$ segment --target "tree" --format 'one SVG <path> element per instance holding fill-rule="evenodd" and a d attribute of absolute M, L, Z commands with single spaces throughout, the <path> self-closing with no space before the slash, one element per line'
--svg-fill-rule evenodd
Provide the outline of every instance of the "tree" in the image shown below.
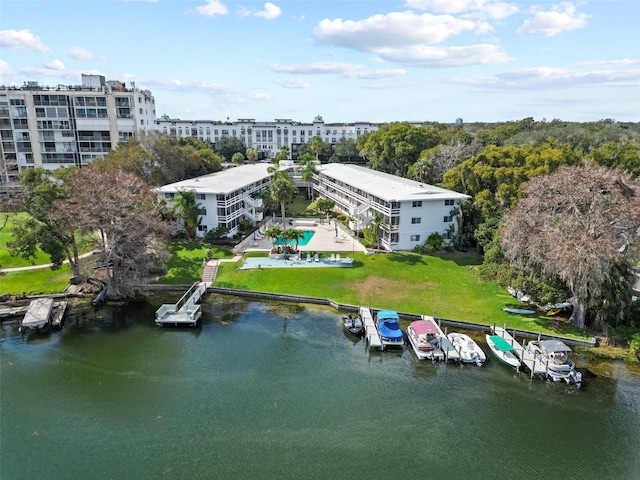
<path fill-rule="evenodd" d="M 201 205 L 196 202 L 196 192 L 193 190 L 179 190 L 173 201 L 172 211 L 181 222 L 184 229 L 189 239 L 195 239 L 198 226 L 201 224 Z"/>
<path fill-rule="evenodd" d="M 317 172 L 316 164 L 314 160 L 308 160 L 304 165 L 302 173 L 302 179 L 307 185 L 307 199 L 311 199 L 311 180 L 314 174 L 318 173 Z"/>
<path fill-rule="evenodd" d="M 283 230 L 279 227 L 273 227 L 265 231 L 265 235 L 270 238 L 271 238 L 272 242 L 272 247 L 275 251 L 275 243 L 283 234 Z"/>
<path fill-rule="evenodd" d="M 244 143 L 241 138 L 230 136 L 232 137 L 222 137 L 219 141 L 215 143 L 214 150 L 217 154 L 221 156 L 229 162 L 233 157 L 234 153 L 245 153 L 247 149 L 246 145 Z"/>
<path fill-rule="evenodd" d="M 283 228 L 283 232 L 287 230 L 285 216 L 287 204 L 292 201 L 297 191 L 297 187 L 286 173 L 283 175 L 276 175 L 272 181 L 270 187 L 269 186 L 272 199 L 280 204 Z"/>
<path fill-rule="evenodd" d="M 245 157 L 241 152 L 237 152 L 235 153 L 234 153 L 232 158 L 231 160 L 234 164 L 238 164 L 239 165 L 244 163 L 245 161 Z"/>
<path fill-rule="evenodd" d="M 290 152 L 289 151 L 289 147 L 286 145 L 282 145 L 276 154 L 275 157 L 278 161 L 288 160 Z"/>
<path fill-rule="evenodd" d="M 531 269 L 546 277 L 557 277 L 564 282 L 571 293 L 574 307 L 571 321 L 580 328 L 585 328 L 587 307 L 593 305 L 603 292 L 609 274 L 616 265 L 628 262 L 635 257 L 639 247 L 640 211 L 640 180 L 622 171 L 593 166 L 581 167 L 562 166 L 555 173 L 534 178 L 526 184 L 525 194 L 516 207 L 505 215 L 502 232 L 502 246 L 505 257 L 515 265 Z"/>
<path fill-rule="evenodd" d="M 444 238 L 443 235 L 437 232 L 431 233 L 425 242 L 430 251 L 435 252 L 439 250 L 442 246 L 444 242 Z"/>
<path fill-rule="evenodd" d="M 287 235 L 288 239 L 294 242 L 295 242 L 295 251 L 298 251 L 299 244 L 300 240 L 304 238 L 305 234 L 303 230 L 297 229 L 291 229 L 287 230 Z"/>
<path fill-rule="evenodd" d="M 380 239 L 382 232 L 383 226 L 387 224 L 384 218 L 380 213 L 376 211 L 373 216 L 370 222 L 371 227 L 370 228 L 374 235 L 376 245 L 378 252 L 380 249 Z"/>
<path fill-rule="evenodd" d="M 40 168 L 24 170 L 19 177 L 22 190 L 23 209 L 31 216 L 14 224 L 13 232 L 14 240 L 10 241 L 7 245 L 11 253 L 32 262 L 35 258 L 37 245 L 51 257 L 52 269 L 60 268 L 64 260 L 68 261 L 72 273 L 75 277 L 80 275 L 79 256 L 79 238 L 77 230 L 77 225 L 73 218 L 67 214 L 63 215 L 55 215 L 50 206 L 57 201 L 67 199 L 69 195 L 69 190 L 65 183 L 65 179 L 74 170 L 64 168 L 51 171 Z"/>
<path fill-rule="evenodd" d="M 324 214 L 328 217 L 330 212 L 332 211 L 335 206 L 335 202 L 333 200 L 321 198 L 316 203 L 316 209 L 320 212 Z"/>
<path fill-rule="evenodd" d="M 316 135 L 311 138 L 308 142 L 308 146 L 311 152 L 315 155 L 317 161 L 318 159 L 319 161 L 319 155 L 320 153 L 323 149 L 325 145 L 321 137 Z"/>
<path fill-rule="evenodd" d="M 134 298 L 144 283 L 144 279 L 165 244 L 165 240 L 172 228 L 170 224 L 160 219 L 160 209 L 157 196 L 144 182 L 133 174 L 120 171 L 100 171 L 91 166 L 87 166 L 73 172 L 64 183 L 69 192 L 69 197 L 55 201 L 51 209 L 64 215 L 69 215 L 76 219 L 80 229 L 91 238 L 95 248 L 99 250 L 98 261 L 111 266 L 106 271 L 106 297 L 112 299 L 121 299 Z"/>
<path fill-rule="evenodd" d="M 358 156 L 358 149 L 356 140 L 344 137 L 341 137 L 335 145 L 334 149 L 335 153 L 341 160 L 346 158 L 347 163 L 352 161 L 352 157 Z"/>
<path fill-rule="evenodd" d="M 250 161 L 251 163 L 255 163 L 256 161 L 259 157 L 259 152 L 257 148 L 253 147 L 251 148 L 246 149 L 245 155 L 246 159 Z"/>

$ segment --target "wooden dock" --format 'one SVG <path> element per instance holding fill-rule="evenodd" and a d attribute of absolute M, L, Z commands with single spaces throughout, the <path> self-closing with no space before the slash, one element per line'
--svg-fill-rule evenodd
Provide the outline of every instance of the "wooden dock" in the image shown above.
<path fill-rule="evenodd" d="M 369 347 L 379 348 L 382 349 L 383 345 L 376 326 L 370 309 L 365 307 L 360 307 L 359 313 L 364 323 L 365 331 L 365 337 Z"/>
<path fill-rule="evenodd" d="M 39 298 L 32 300 L 26 313 L 21 323 L 20 329 L 23 330 L 27 328 L 34 330 L 35 329 L 39 329 L 49 324 L 50 324 L 51 312 L 53 308 L 54 300 L 53 298 L 48 297 L 46 298 Z"/>
<path fill-rule="evenodd" d="M 162 326 L 167 324 L 176 326 L 181 325 L 190 325 L 195 327 L 201 316 L 201 305 L 197 304 L 206 290 L 205 282 L 195 282 L 189 289 L 180 299 L 176 304 L 163 304 L 156 312 L 156 317 L 155 321 L 158 326 Z"/>
<path fill-rule="evenodd" d="M 439 324 L 433 316 L 429 316 L 421 315 L 422 320 L 433 322 L 432 323 L 436 326 L 438 333 L 438 340 L 439 348 L 442 352 L 444 356 L 444 361 L 450 360 L 456 362 L 460 361 L 460 356 L 454 345 L 450 341 L 442 330 Z"/>
<path fill-rule="evenodd" d="M 514 348 L 514 352 L 521 362 L 530 372 L 531 376 L 538 375 L 547 376 L 547 367 L 541 360 L 525 349 L 523 345 L 516 341 L 514 337 L 504 328 L 500 327 L 494 327 L 495 334 L 501 337 L 506 341 Z"/>

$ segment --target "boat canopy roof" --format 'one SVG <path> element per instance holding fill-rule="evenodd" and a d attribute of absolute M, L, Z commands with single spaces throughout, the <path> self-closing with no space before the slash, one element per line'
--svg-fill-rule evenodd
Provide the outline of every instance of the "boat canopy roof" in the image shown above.
<path fill-rule="evenodd" d="M 395 339 L 399 339 L 403 338 L 403 334 L 398 323 L 395 319 L 387 319 L 379 321 L 378 326 L 378 330 L 381 336 L 388 338 Z"/>
<path fill-rule="evenodd" d="M 497 335 L 494 335 L 490 337 L 490 338 L 499 350 L 504 351 L 511 351 L 515 350 L 514 347 L 509 344 L 506 340 L 501 337 Z"/>
<path fill-rule="evenodd" d="M 377 313 L 377 319 L 380 320 L 389 319 L 393 319 L 398 320 L 399 316 L 397 312 L 395 311 L 386 310 L 382 310 Z"/>
<path fill-rule="evenodd" d="M 539 342 L 539 344 L 541 349 L 546 353 L 569 352 L 573 351 L 566 344 L 559 340 L 543 340 Z"/>
<path fill-rule="evenodd" d="M 411 326 L 417 335 L 434 335 L 438 333 L 436 325 L 429 321 L 421 320 L 417 321 L 411 322 Z"/>

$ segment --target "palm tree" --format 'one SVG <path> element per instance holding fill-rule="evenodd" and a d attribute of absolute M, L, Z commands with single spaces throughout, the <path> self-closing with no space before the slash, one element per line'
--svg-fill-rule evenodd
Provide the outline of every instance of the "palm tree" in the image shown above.
<path fill-rule="evenodd" d="M 275 177 L 279 175 L 280 175 L 281 170 L 280 169 L 280 162 L 277 156 L 269 167 L 267 167 L 267 172 Z"/>
<path fill-rule="evenodd" d="M 282 235 L 283 235 L 283 230 L 279 227 L 273 227 L 265 231 L 265 235 L 272 239 L 272 248 L 275 249 L 275 243 L 278 238 Z"/>
<path fill-rule="evenodd" d="M 317 161 L 319 158 L 319 153 L 322 149 L 324 145 L 324 141 L 323 143 L 321 136 L 314 136 L 309 140 L 308 144 L 310 149 L 315 155 Z"/>
<path fill-rule="evenodd" d="M 197 227 L 201 224 L 201 205 L 196 202 L 196 192 L 193 190 L 179 190 L 174 200 L 172 211 L 182 223 L 188 238 L 193 240 L 196 236 Z"/>
<path fill-rule="evenodd" d="M 280 161 L 289 159 L 289 152 L 290 154 L 289 148 L 287 145 L 283 145 L 276 154 L 275 157 L 276 160 Z"/>
<path fill-rule="evenodd" d="M 257 148 L 253 147 L 255 148 L 248 148 L 245 153 L 245 158 L 251 162 L 252 163 L 253 163 L 257 160 L 259 156 L 259 152 Z"/>
<path fill-rule="evenodd" d="M 375 235 L 377 250 L 378 252 L 380 249 L 380 238 L 382 230 L 382 226 L 387 224 L 384 218 L 379 212 L 375 212 L 373 217 L 370 223 L 371 223 L 372 228 Z"/>
<path fill-rule="evenodd" d="M 311 188 L 310 181 L 313 175 L 313 174 L 317 173 L 316 163 L 313 161 L 307 161 L 302 172 L 302 179 L 307 185 L 307 199 L 311 199 L 311 194 L 310 192 Z"/>
<path fill-rule="evenodd" d="M 297 187 L 284 171 L 284 175 L 278 175 L 277 173 L 270 186 L 270 191 L 272 199 L 280 204 L 282 218 L 283 230 L 286 231 L 285 210 L 286 206 L 294 197 L 297 191 Z"/>
<path fill-rule="evenodd" d="M 299 241 L 304 238 L 305 234 L 303 230 L 297 229 L 291 229 L 287 230 L 286 235 L 287 240 L 291 240 L 291 241 L 295 242 L 295 251 L 298 251 Z"/>

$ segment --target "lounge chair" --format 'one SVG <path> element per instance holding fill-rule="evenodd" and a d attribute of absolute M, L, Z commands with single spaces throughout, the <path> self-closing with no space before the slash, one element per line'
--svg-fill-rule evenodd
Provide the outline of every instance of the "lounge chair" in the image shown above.
<path fill-rule="evenodd" d="M 311 262 L 311 257 L 310 253 L 307 253 L 307 254 L 306 258 L 307 262 Z"/>
<path fill-rule="evenodd" d="M 330 256 L 330 261 L 333 262 L 336 260 L 335 254 L 333 252 Z"/>
<path fill-rule="evenodd" d="M 340 254 L 336 254 L 335 259 L 336 262 L 341 262 L 341 258 Z"/>
<path fill-rule="evenodd" d="M 319 255 L 317 254 L 315 254 L 314 259 L 315 262 L 319 262 Z"/>

